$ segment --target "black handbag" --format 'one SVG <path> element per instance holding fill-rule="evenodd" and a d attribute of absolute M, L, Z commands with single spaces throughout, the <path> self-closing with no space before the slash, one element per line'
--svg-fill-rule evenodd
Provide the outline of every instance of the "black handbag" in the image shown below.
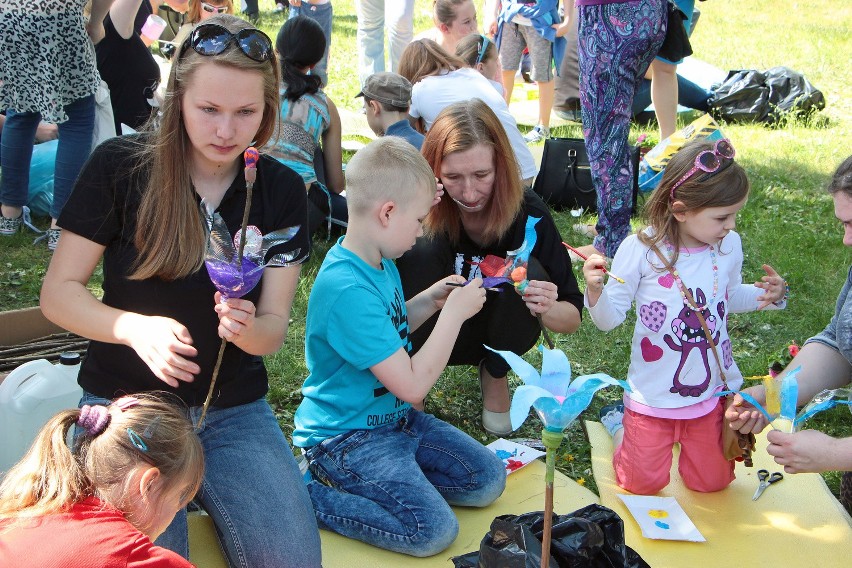
<path fill-rule="evenodd" d="M 665 37 L 657 55 L 671 62 L 677 62 L 692 54 L 693 52 L 687 31 L 684 24 L 688 17 L 670 0 L 667 5 L 667 25 Z"/>
<path fill-rule="evenodd" d="M 532 188 L 548 205 L 555 209 L 583 209 L 589 212 L 597 212 L 597 195 L 592 179 L 585 143 L 583 139 L 553 137 L 546 139 L 539 172 Z M 630 155 L 633 172 L 632 210 L 635 212 L 639 188 L 638 183 L 639 148 L 632 145 Z"/>

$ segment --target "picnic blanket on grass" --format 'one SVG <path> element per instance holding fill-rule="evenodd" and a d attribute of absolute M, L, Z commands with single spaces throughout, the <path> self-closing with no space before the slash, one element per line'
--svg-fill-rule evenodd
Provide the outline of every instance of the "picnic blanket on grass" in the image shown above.
<path fill-rule="evenodd" d="M 703 543 L 644 539 L 638 525 L 617 494 L 629 494 L 616 485 L 612 459 L 613 449 L 611 437 L 600 423 L 587 421 L 586 425 L 592 449 L 592 468 L 600 493 L 600 503 L 616 511 L 624 519 L 626 544 L 636 550 L 649 565 L 658 568 L 693 566 L 794 566 L 847 567 L 851 564 L 848 556 L 852 540 L 852 520 L 828 489 L 820 474 L 785 474 L 784 480 L 769 487 L 757 501 L 751 501 L 758 484 L 756 470 L 783 471 L 765 451 L 767 444 L 765 433 L 758 435 L 753 469 L 737 464 L 735 481 L 723 491 L 706 494 L 690 491 L 683 484 L 677 470 L 677 449 L 673 460 L 670 485 L 657 495 L 664 497 L 674 497 L 707 541 Z"/>

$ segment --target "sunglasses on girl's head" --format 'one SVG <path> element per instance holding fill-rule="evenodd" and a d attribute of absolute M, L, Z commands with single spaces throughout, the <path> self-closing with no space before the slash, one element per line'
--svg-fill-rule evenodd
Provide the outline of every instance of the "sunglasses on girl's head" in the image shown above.
<path fill-rule="evenodd" d="M 713 174 L 728 166 L 735 156 L 735 150 L 728 139 L 721 139 L 716 142 L 712 150 L 706 150 L 699 152 L 696 156 L 693 167 L 672 186 L 670 193 L 670 198 L 673 202 L 675 198 L 675 190 L 697 172 L 702 171 L 708 174 Z M 722 158 L 729 160 L 729 162 L 723 166 Z"/>
<path fill-rule="evenodd" d="M 227 6 L 215 6 L 211 4 L 205 2 L 201 2 L 201 7 L 205 12 L 219 14 L 223 14 L 227 12 Z"/>
<path fill-rule="evenodd" d="M 477 58 L 473 66 L 475 66 L 482 62 L 488 46 L 490 42 L 489 38 L 487 36 L 481 35 L 481 43 L 479 47 Z"/>
<path fill-rule="evenodd" d="M 198 54 L 206 56 L 214 56 L 222 53 L 234 42 L 245 55 L 254 61 L 263 62 L 272 59 L 273 55 L 272 41 L 265 33 L 253 28 L 243 29 L 235 33 L 218 24 L 200 24 L 193 30 L 183 46 L 181 53 L 184 53 L 187 47 L 191 47 Z"/>

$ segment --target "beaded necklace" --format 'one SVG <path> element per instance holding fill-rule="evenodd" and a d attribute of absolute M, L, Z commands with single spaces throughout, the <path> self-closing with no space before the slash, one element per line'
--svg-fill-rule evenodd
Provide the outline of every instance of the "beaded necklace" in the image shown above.
<path fill-rule="evenodd" d="M 713 295 L 703 307 L 696 302 L 693 307 L 686 295 L 686 288 L 680 277 L 679 273 L 676 266 L 672 265 L 672 269 L 671 274 L 676 284 L 681 295 L 684 305 L 689 308 L 700 311 L 715 303 L 718 293 L 718 266 L 716 260 L 715 246 L 708 245 L 712 265 L 713 275 Z M 673 246 L 666 239 L 665 244 L 669 258 L 673 258 L 674 252 Z"/>

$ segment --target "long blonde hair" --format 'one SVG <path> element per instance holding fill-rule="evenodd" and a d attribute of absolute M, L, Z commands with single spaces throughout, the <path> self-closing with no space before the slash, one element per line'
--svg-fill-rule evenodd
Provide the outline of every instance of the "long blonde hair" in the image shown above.
<path fill-rule="evenodd" d="M 450 54 L 434 41 L 429 39 L 420 39 L 412 42 L 407 46 L 400 57 L 399 68 L 399 74 L 406 78 L 413 85 L 428 76 L 442 74 L 466 67 L 465 63 L 459 58 Z"/>
<path fill-rule="evenodd" d="M 442 162 L 447 155 L 468 150 L 479 144 L 493 148 L 495 174 L 492 194 L 487 206 L 481 214 L 486 216 L 487 222 L 483 234 L 486 244 L 498 241 L 509 228 L 521 209 L 523 198 L 523 187 L 514 153 L 503 126 L 489 106 L 479 99 L 473 99 L 463 102 L 455 103 L 444 108 L 435 120 L 423 143 L 422 153 L 431 166 L 435 177 L 440 178 Z M 446 234 L 451 242 L 458 243 L 462 224 L 458 207 L 450 199 L 444 199 L 433 207 L 423 223 L 428 234 Z"/>
<path fill-rule="evenodd" d="M 136 404 L 127 404 L 128 398 L 120 399 L 106 408 L 108 421 L 102 432 L 92 434 L 82 431 L 75 439 L 73 452 L 67 445 L 66 437 L 81 415 L 81 409 L 66 410 L 53 417 L 41 430 L 27 453 L 7 474 L 0 487 L 0 517 L 19 520 L 65 511 L 73 504 L 94 496 L 126 512 L 128 508 L 128 481 L 138 468 L 144 466 L 157 467 L 170 487 L 188 486 L 186 494 L 190 497 L 196 493 L 203 478 L 204 464 L 203 449 L 191 423 L 179 407 L 167 401 L 174 398 L 164 392 L 135 395 Z"/>
<path fill-rule="evenodd" d="M 151 130 L 149 142 L 139 150 L 139 168 L 149 172 L 148 183 L 139 207 L 135 243 L 140 257 L 129 279 L 136 280 L 158 277 L 168 281 L 183 278 L 199 270 L 203 262 L 206 246 L 206 235 L 200 216 L 187 163 L 192 148 L 182 117 L 182 99 L 197 70 L 202 64 L 209 63 L 242 70 L 256 71 L 264 77 L 264 110 L 260 127 L 255 136 L 254 146 L 263 146 L 273 135 L 277 122 L 279 103 L 279 77 L 277 61 L 273 58 L 262 63 L 248 58 L 236 45 L 229 46 L 223 53 L 213 56 L 202 56 L 185 43 L 174 56 L 158 129 Z M 199 25 L 216 24 L 221 25 L 233 33 L 243 29 L 253 29 L 252 25 L 234 16 L 217 14 Z"/>

